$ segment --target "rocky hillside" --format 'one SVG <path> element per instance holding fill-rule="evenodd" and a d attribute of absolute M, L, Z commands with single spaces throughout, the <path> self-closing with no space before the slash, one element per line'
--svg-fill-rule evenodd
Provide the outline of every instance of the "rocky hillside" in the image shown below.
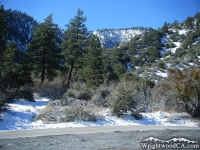
<path fill-rule="evenodd" d="M 98 36 L 103 47 L 107 48 L 111 48 L 115 46 L 115 44 L 122 44 L 122 43 L 130 41 L 135 35 L 139 35 L 144 33 L 147 29 L 145 28 L 132 28 L 128 29 L 112 29 L 108 30 L 110 29 L 100 30 L 95 31 L 92 33 Z"/>

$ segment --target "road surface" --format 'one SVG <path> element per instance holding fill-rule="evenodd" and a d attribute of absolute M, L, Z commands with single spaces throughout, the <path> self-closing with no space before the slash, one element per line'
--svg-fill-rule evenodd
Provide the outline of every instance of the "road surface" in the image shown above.
<path fill-rule="evenodd" d="M 33 130 L 11 131 L 6 131 L 0 132 L 0 150 L 13 150 L 18 149 L 23 150 L 30 149 L 37 150 L 44 149 L 48 149 L 55 150 L 53 149 L 72 150 L 81 150 L 83 149 L 92 150 L 96 149 L 101 150 L 122 150 L 120 149 L 129 150 L 138 150 L 142 149 L 141 146 L 141 141 L 151 136 L 157 138 L 164 140 L 168 140 L 172 138 L 185 138 L 196 141 L 200 144 L 200 127 L 189 127 L 167 126 L 102 126 L 100 127 L 64 128 Z"/>

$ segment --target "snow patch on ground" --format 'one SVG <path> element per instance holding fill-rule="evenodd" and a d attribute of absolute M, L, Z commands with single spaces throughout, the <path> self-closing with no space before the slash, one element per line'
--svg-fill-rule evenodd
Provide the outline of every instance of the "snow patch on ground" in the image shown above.
<path fill-rule="evenodd" d="M 164 35 L 161 39 L 161 43 L 163 44 L 164 43 L 169 39 L 170 35 L 168 34 L 167 33 L 165 37 Z"/>
<path fill-rule="evenodd" d="M 173 48 L 170 49 L 172 53 L 175 53 L 177 49 L 178 48 L 182 45 L 181 44 L 180 42 L 173 42 L 176 46 L 177 47 Z"/>
<path fill-rule="evenodd" d="M 193 44 L 191 45 L 195 45 L 200 41 L 200 37 L 197 37 L 197 38 Z"/>
<path fill-rule="evenodd" d="M 162 72 L 158 70 L 155 74 L 164 78 L 168 77 L 167 76 L 167 73 L 166 72 Z"/>
<path fill-rule="evenodd" d="M 181 30 L 177 30 L 179 31 L 179 35 L 184 34 L 182 35 L 186 35 L 188 31 L 189 30 L 183 29 Z"/>
<path fill-rule="evenodd" d="M 0 130 L 17 130 L 30 128 L 28 127 L 33 121 L 34 123 L 34 117 L 39 114 L 41 109 L 45 107 L 47 102 L 48 102 L 48 99 L 43 98 L 41 99 L 36 99 L 35 102 L 32 102 L 20 100 L 14 100 L 14 102 L 9 104 L 9 110 L 2 114 L 3 116 L 2 115 L 3 122 L 0 122 Z"/>
<path fill-rule="evenodd" d="M 8 130 L 13 130 L 36 129 L 58 128 L 73 127 L 79 127 L 100 126 L 104 126 L 131 125 L 152 125 L 175 126 L 191 126 L 196 127 L 197 123 L 191 121 L 191 117 L 187 114 L 182 113 L 180 114 L 171 114 L 164 112 L 161 111 L 148 113 L 142 113 L 143 117 L 142 120 L 136 120 L 135 118 L 128 115 L 123 115 L 119 118 L 116 117 L 111 115 L 111 113 L 109 109 L 105 109 L 101 112 L 98 114 L 102 116 L 103 117 L 95 122 L 87 122 L 79 121 L 75 122 L 48 124 L 44 124 L 41 120 L 37 121 L 34 121 L 34 117 L 39 114 L 41 109 L 45 107 L 45 106 L 49 100 L 44 98 L 40 99 L 38 99 L 34 102 L 29 102 L 21 100 L 16 100 L 11 104 L 9 104 L 10 108 L 10 110 L 2 114 L 4 122 L 0 122 L 0 129 L 1 131 Z"/>

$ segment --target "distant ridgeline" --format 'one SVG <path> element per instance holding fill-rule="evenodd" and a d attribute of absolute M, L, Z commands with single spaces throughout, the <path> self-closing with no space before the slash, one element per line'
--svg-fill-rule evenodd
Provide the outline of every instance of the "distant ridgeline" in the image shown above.
<path fill-rule="evenodd" d="M 26 49 L 26 44 L 29 43 L 33 36 L 33 32 L 35 28 L 36 28 L 38 24 L 36 20 L 32 17 L 20 11 L 14 10 L 8 9 L 10 10 L 5 10 L 5 19 L 8 24 L 7 26 L 8 34 L 7 40 L 10 41 L 14 41 L 18 47 L 18 49 L 22 51 Z M 144 33 L 144 32 L 148 30 L 148 28 L 140 27 L 132 27 L 134 28 L 116 29 L 103 29 L 91 32 L 99 37 L 102 47 L 107 48 L 111 48 L 115 46 L 117 44 L 121 44 L 125 42 L 129 42 L 135 35 L 139 35 Z M 63 32 L 61 28 L 59 32 L 58 30 L 58 38 L 62 38 Z"/>
<path fill-rule="evenodd" d="M 171 52 L 175 53 L 176 49 L 180 48 L 187 49 L 192 46 L 193 42 L 198 42 L 200 38 L 199 28 L 200 17 L 200 13 L 198 13 L 193 17 L 188 17 L 184 22 L 180 23 L 176 20 L 171 24 L 165 22 L 163 26 L 157 30 L 155 29 L 142 27 L 138 27 L 119 29 L 102 29 L 89 32 L 98 36 L 100 40 L 101 46 L 108 49 L 112 48 L 116 45 L 121 45 L 121 48 L 125 47 L 131 55 L 138 56 L 144 52 L 148 51 L 148 48 L 155 49 L 160 53 L 166 55 Z M 5 22 L 7 22 L 7 27 L 8 33 L 7 40 L 15 42 L 19 50 L 26 50 L 26 44 L 28 44 L 32 38 L 34 29 L 38 26 L 37 21 L 32 17 L 26 14 L 16 10 L 5 10 Z M 60 27 L 57 33 L 57 38 L 61 41 L 64 32 Z M 145 58 L 142 56 L 141 60 Z M 172 51 L 167 51 L 170 49 Z M 167 54 L 163 53 L 167 52 Z M 144 59 L 147 60 L 147 58 Z"/>
<path fill-rule="evenodd" d="M 147 28 L 140 27 L 136 27 L 134 28 L 118 29 L 105 29 L 94 31 L 93 30 L 93 34 L 97 35 L 99 37 L 102 47 L 107 48 L 111 48 L 115 46 L 115 44 L 121 44 L 125 42 L 129 42 L 131 39 L 132 38 L 136 35 L 138 35 L 143 34 L 146 30 L 147 32 Z"/>
<path fill-rule="evenodd" d="M 33 32 L 36 28 L 38 26 L 38 22 L 32 17 L 26 14 L 27 13 L 23 13 L 20 11 L 14 10 L 8 9 L 10 10 L 5 10 L 5 22 L 7 22 L 7 30 L 8 32 L 7 41 L 14 41 L 16 44 L 19 50 L 22 50 L 20 51 L 26 50 L 26 44 L 28 44 L 31 40 L 33 36 Z M 57 32 L 57 40 L 60 41 L 62 37 L 63 33 L 63 30 L 61 29 L 60 28 Z"/>
<path fill-rule="evenodd" d="M 5 14 L 4 12 L 5 18 L 5 22 L 7 22 L 7 29 L 8 33 L 7 38 L 8 41 L 14 41 L 16 44 L 19 50 L 24 50 L 27 48 L 25 47 L 28 42 L 30 42 L 31 39 L 33 35 L 33 33 L 32 31 L 36 28 L 37 24 L 37 23 L 34 19 L 34 18 L 30 16 L 25 13 L 19 12 L 21 11 L 14 10 L 8 9 L 10 10 L 5 10 Z"/>

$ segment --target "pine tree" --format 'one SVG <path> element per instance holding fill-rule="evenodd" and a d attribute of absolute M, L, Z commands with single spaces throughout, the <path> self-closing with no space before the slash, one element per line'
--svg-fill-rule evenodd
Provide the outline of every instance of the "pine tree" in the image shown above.
<path fill-rule="evenodd" d="M 168 34 L 168 27 L 169 29 L 168 24 L 167 22 L 164 22 L 164 24 L 161 29 L 161 32 L 164 36 L 167 32 Z"/>
<path fill-rule="evenodd" d="M 103 62 L 103 58 L 102 49 L 100 43 L 100 42 L 97 36 L 93 35 L 92 34 L 88 42 L 87 50 L 87 54 L 85 54 L 84 59 L 84 65 L 82 69 L 80 70 L 79 71 L 81 75 L 85 80 L 88 87 L 94 88 L 100 86 L 98 85 L 103 83 L 103 69 L 104 67 Z"/>
<path fill-rule="evenodd" d="M 19 52 L 15 43 L 13 42 L 7 42 L 6 44 L 6 48 L 3 53 L 3 59 L 2 59 L 3 61 L 1 65 L 3 66 L 4 74 L 6 74 L 10 72 L 14 72 L 16 71 L 18 67 L 17 66 L 17 60 L 18 62 L 17 56 Z"/>
<path fill-rule="evenodd" d="M 60 54 L 61 50 L 60 49 L 59 44 L 56 40 L 56 32 L 58 29 L 57 25 L 53 23 L 52 19 L 52 15 L 49 15 L 45 20 L 45 22 L 39 25 L 34 33 L 33 39 L 31 41 L 28 45 L 28 49 L 27 54 L 29 57 L 31 63 L 30 64 L 33 69 L 34 73 L 38 75 L 41 80 L 42 84 L 46 77 L 49 80 L 53 80 L 53 79 L 56 75 L 56 71 L 58 70 L 60 65 L 59 64 Z"/>
<path fill-rule="evenodd" d="M 185 23 L 186 28 L 189 29 L 193 29 L 193 24 L 194 18 L 190 17 L 187 17 L 187 18 L 184 23 Z"/>
<path fill-rule="evenodd" d="M 11 88 L 18 88 L 28 83 L 32 83 L 31 75 L 29 70 L 28 70 L 25 62 L 23 61 L 22 56 L 23 55 L 17 48 L 16 44 L 13 42 L 7 42 L 6 44 L 6 48 L 4 52 L 3 53 L 3 58 L 1 66 L 4 68 L 2 72 L 2 75 L 5 80 L 7 79 L 9 82 L 8 86 Z"/>
<path fill-rule="evenodd" d="M 120 75 L 126 72 L 126 68 L 125 63 L 126 65 L 125 59 L 125 55 L 124 50 L 120 48 L 115 47 L 111 49 L 111 53 L 110 57 L 111 63 L 113 70 L 114 75 L 115 73 L 115 79 L 118 79 Z"/>
<path fill-rule="evenodd" d="M 6 43 L 6 25 L 4 17 L 4 13 L 5 11 L 3 6 L 4 5 L 0 6 L 0 62 L 2 65 L 2 61 L 3 57 L 2 58 L 3 54 L 2 56 L 4 49 L 5 51 Z M 0 73 L 3 68 L 2 67 L 2 66 L 1 64 L 0 66 Z"/>
<path fill-rule="evenodd" d="M 2 60 L 1 66 L 3 69 L 1 70 L 0 83 L 0 106 L 2 103 L 9 102 L 16 98 L 24 98 L 28 100 L 33 100 L 33 96 L 31 92 L 27 89 L 23 88 L 24 85 L 30 85 L 32 82 L 31 75 L 29 70 L 27 70 L 26 65 L 23 61 L 21 52 L 18 50 L 16 44 L 13 42 L 7 42 L 6 45 L 6 47 L 2 54 Z"/>
<path fill-rule="evenodd" d="M 119 76 L 124 73 L 126 72 L 126 53 L 124 49 L 116 47 L 115 47 L 113 48 L 112 48 L 106 51 L 104 51 L 103 58 L 104 56 L 103 62 L 104 60 L 104 70 L 105 80 L 108 80 L 105 82 L 109 82 L 110 81 L 119 79 Z"/>
<path fill-rule="evenodd" d="M 82 11 L 79 9 L 78 8 L 77 14 L 74 18 L 70 20 L 69 24 L 66 25 L 67 29 L 65 32 L 64 39 L 62 43 L 63 53 L 65 63 L 69 64 L 70 66 L 70 67 L 67 80 L 66 83 L 66 87 L 69 87 L 69 83 L 71 79 L 73 71 L 76 66 L 77 70 L 79 65 L 80 67 L 80 58 L 82 58 L 84 54 L 85 52 L 86 54 L 86 40 L 88 37 L 87 27 L 86 27 L 84 23 L 86 22 L 86 17 L 83 16 L 83 11 Z"/>

